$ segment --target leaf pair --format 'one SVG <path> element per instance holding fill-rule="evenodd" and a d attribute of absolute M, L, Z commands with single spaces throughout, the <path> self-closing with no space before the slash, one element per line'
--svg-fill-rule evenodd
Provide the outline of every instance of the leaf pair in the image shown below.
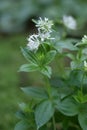
<path fill-rule="evenodd" d="M 59 109 L 57 110 L 59 111 L 63 114 L 67 116 L 73 116 L 77 115 L 78 116 L 78 120 L 83 130 L 87 130 L 87 103 L 80 103 L 78 102 L 73 98 L 69 96 L 70 97 L 60 99 L 58 96 L 58 92 L 57 91 L 58 89 L 51 88 L 50 95 L 51 96 L 50 98 L 45 89 L 38 87 L 24 87 L 26 88 L 22 88 L 22 89 L 27 95 L 35 100 L 39 100 L 38 104 L 36 105 L 34 114 L 35 116 L 35 121 L 37 126 L 37 130 L 38 129 L 46 124 L 52 117 L 54 115 L 55 109 Z M 16 127 L 17 128 L 21 127 L 19 126 L 20 122 Z M 23 129 L 26 130 L 28 129 Z M 16 128 L 15 130 L 17 130 Z"/>
<path fill-rule="evenodd" d="M 43 54 L 43 58 L 41 59 L 40 57 L 42 56 L 38 57 L 40 56 L 36 54 L 35 53 L 30 51 L 26 48 L 22 49 L 24 48 L 21 49 L 24 56 L 30 63 L 29 64 L 25 64 L 20 67 L 19 71 L 29 72 L 38 71 L 39 71 L 43 74 L 50 78 L 52 73 L 51 67 L 48 66 L 49 63 L 51 63 L 51 61 L 55 58 L 56 52 L 55 50 L 50 50 L 52 51 L 47 52 L 47 54 Z"/>
<path fill-rule="evenodd" d="M 36 120 L 37 129 L 38 129 L 44 125 L 50 120 L 54 113 L 55 109 L 55 104 L 57 100 L 58 97 L 57 92 L 56 90 L 52 89 L 51 90 L 50 96 L 51 96 L 50 98 L 46 90 L 42 88 L 38 87 L 26 87 L 21 89 L 30 97 L 36 100 L 39 100 L 39 105 L 38 103 L 35 109 L 35 114 L 34 112 L 35 116 L 35 122 Z"/>

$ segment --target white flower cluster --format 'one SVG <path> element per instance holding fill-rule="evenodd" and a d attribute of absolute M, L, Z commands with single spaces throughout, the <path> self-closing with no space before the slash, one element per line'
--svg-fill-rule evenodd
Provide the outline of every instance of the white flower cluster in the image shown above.
<path fill-rule="evenodd" d="M 52 28 L 53 23 L 50 19 L 49 21 L 48 18 L 44 18 L 44 19 L 43 21 L 41 17 L 40 17 L 36 24 L 36 28 L 37 26 L 39 31 L 40 30 L 46 32 L 50 32 L 51 30 L 51 26 Z"/>
<path fill-rule="evenodd" d="M 72 16 L 68 16 L 64 15 L 63 18 L 63 22 L 66 27 L 70 29 L 75 30 L 77 25 L 76 21 Z"/>
<path fill-rule="evenodd" d="M 82 42 L 85 43 L 87 43 L 87 36 L 85 34 L 83 38 L 82 37 Z"/>
<path fill-rule="evenodd" d="M 40 44 L 40 42 L 38 38 L 38 35 L 34 34 L 32 35 L 28 38 L 28 42 L 27 47 L 30 49 L 28 50 L 34 51 L 32 50 L 37 50 Z"/>
<path fill-rule="evenodd" d="M 51 30 L 53 23 L 50 19 L 49 21 L 48 18 L 44 18 L 44 21 L 42 18 L 38 18 L 40 19 L 36 22 L 36 26 L 38 30 L 38 34 L 34 34 L 32 35 L 28 38 L 28 42 L 27 47 L 30 48 L 28 49 L 32 51 L 36 50 L 34 51 L 38 50 L 39 45 L 43 43 L 41 42 L 43 42 L 48 39 L 54 39 L 52 38 L 51 38 L 51 34 L 52 30 Z"/>

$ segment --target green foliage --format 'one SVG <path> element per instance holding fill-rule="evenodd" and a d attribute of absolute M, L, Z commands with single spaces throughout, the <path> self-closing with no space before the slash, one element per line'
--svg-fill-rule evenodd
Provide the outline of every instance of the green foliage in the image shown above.
<path fill-rule="evenodd" d="M 40 69 L 40 72 L 46 76 L 50 78 L 51 78 L 52 71 L 51 68 L 52 67 L 46 66 L 45 67 Z"/>
<path fill-rule="evenodd" d="M 54 108 L 52 102 L 49 100 L 47 100 L 42 102 L 36 107 L 35 112 L 35 118 L 37 126 L 37 130 L 38 129 L 45 124 L 50 120 L 54 113 Z"/>
<path fill-rule="evenodd" d="M 78 114 L 78 105 L 76 101 L 72 98 L 67 98 L 58 102 L 57 109 L 65 115 L 68 116 L 74 116 Z"/>
<path fill-rule="evenodd" d="M 55 35 L 52 39 L 51 32 L 51 25 L 47 23 L 49 22 L 47 18 L 43 19 L 45 20 L 41 19 L 35 23 L 38 25 L 38 30 L 41 31 L 42 35 L 38 33 L 39 36 L 35 35 L 31 35 L 28 40 L 28 44 L 27 47 L 21 49 L 24 56 L 28 63 L 21 66 L 20 71 L 28 72 L 37 71 L 41 72 L 44 78 L 44 82 L 45 82 L 43 87 L 26 87 L 22 88 L 23 92 L 29 97 L 29 105 L 24 103 L 20 105 L 22 113 L 21 115 L 21 119 L 23 122 L 22 124 L 20 123 L 16 125 L 15 129 L 21 128 L 21 127 L 27 130 L 27 126 L 24 122 L 26 118 L 26 124 L 28 120 L 29 122 L 27 123 L 33 124 L 29 127 L 31 130 L 33 125 L 33 129 L 37 129 L 36 128 L 41 130 L 45 127 L 49 130 L 51 129 L 56 130 L 57 128 L 56 126 L 60 124 L 61 123 L 60 129 L 66 130 L 75 127 L 75 130 L 80 130 L 80 126 L 83 130 L 87 130 L 87 92 L 84 91 L 87 84 L 86 80 L 87 76 L 87 53 L 83 52 L 83 51 L 87 45 L 83 46 L 84 40 L 86 44 L 87 42 L 87 36 L 84 36 L 81 41 L 82 43 L 78 44 L 78 41 L 76 44 L 70 39 L 66 39 L 66 40 L 61 36 L 59 40 L 58 40 Z M 65 75 L 60 74 L 58 79 L 56 76 L 57 82 L 56 84 L 54 79 L 52 79 L 53 70 L 51 64 L 54 60 L 57 64 L 57 61 L 54 59 L 59 60 L 61 59 L 56 59 L 57 56 L 63 60 L 63 61 L 68 58 L 70 59 L 68 65 L 64 64 L 63 68 L 64 72 Z M 65 121 L 60 120 L 60 116 L 59 116 L 57 121 L 55 113 L 60 114 L 62 115 Z M 73 117 L 77 117 L 75 122 L 74 120 L 71 126 L 70 122 Z M 64 127 L 64 122 L 66 122 L 66 124 Z M 35 46 L 37 42 L 38 46 Z M 46 35 L 47 37 L 42 37 Z M 70 121 L 67 119 L 69 117 Z M 59 64 L 56 65 L 59 67 Z M 46 23 L 46 28 L 45 26 Z"/>
<path fill-rule="evenodd" d="M 83 103 L 82 110 L 81 109 L 78 117 L 78 119 L 82 129 L 85 130 L 87 130 L 87 104 L 84 105 Z"/>
<path fill-rule="evenodd" d="M 22 53 L 25 58 L 31 63 L 33 63 L 37 64 L 37 60 L 36 55 L 32 52 L 30 51 L 26 48 L 22 49 L 24 48 L 21 48 Z"/>
<path fill-rule="evenodd" d="M 38 100 L 46 99 L 48 96 L 44 89 L 39 87 L 26 87 L 21 89 L 29 96 L 35 99 L 40 99 Z"/>
<path fill-rule="evenodd" d="M 51 61 L 55 58 L 56 52 L 57 51 L 52 50 L 54 51 L 49 51 L 46 55 L 44 62 L 47 64 L 49 64 L 51 62 L 53 62 Z"/>
<path fill-rule="evenodd" d="M 19 70 L 19 71 L 30 72 L 35 71 L 39 71 L 43 74 L 49 77 L 50 79 L 51 75 L 52 71 L 51 73 L 51 67 L 47 66 L 51 61 L 55 58 L 56 52 L 55 50 L 51 50 L 46 53 L 47 52 L 43 53 L 42 54 L 42 49 L 41 52 L 33 53 L 33 52 L 28 50 L 28 48 L 23 48 L 25 49 L 21 48 L 22 52 L 24 56 L 31 64 L 26 64 L 21 66 Z"/>
<path fill-rule="evenodd" d="M 65 40 L 58 40 L 55 44 L 55 49 L 56 49 L 60 52 L 62 53 L 63 51 L 63 49 L 67 49 L 73 51 L 77 50 L 77 46 L 76 48 L 73 44 L 73 40 L 69 39 Z"/>
<path fill-rule="evenodd" d="M 39 70 L 38 66 L 35 64 L 25 64 L 21 66 L 19 71 L 30 72 L 34 71 Z"/>
<path fill-rule="evenodd" d="M 20 130 L 18 129 L 23 130 L 28 130 L 29 128 L 29 123 L 28 123 L 25 121 L 19 121 L 21 122 L 17 123 L 14 130 Z"/>

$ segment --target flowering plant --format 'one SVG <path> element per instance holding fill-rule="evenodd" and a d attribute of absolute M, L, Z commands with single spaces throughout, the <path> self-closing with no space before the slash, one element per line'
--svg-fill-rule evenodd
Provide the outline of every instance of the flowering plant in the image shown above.
<path fill-rule="evenodd" d="M 76 42 L 70 39 L 66 40 L 59 36 L 58 33 L 51 27 L 55 28 L 52 21 L 47 18 L 43 19 L 41 18 L 37 21 L 35 21 L 38 32 L 37 34 L 32 34 L 34 35 L 29 36 L 27 45 L 25 48 L 21 48 L 21 50 L 24 56 L 27 60 L 29 64 L 25 64 L 20 67 L 19 71 L 30 72 L 38 71 L 39 72 L 43 75 L 45 84 L 43 87 L 27 87 L 21 88 L 25 94 L 27 94 L 30 98 L 29 97 L 29 102 L 28 104 L 24 103 L 20 104 L 20 110 L 17 114 L 21 121 L 15 126 L 15 130 L 40 130 L 52 130 L 50 129 L 57 130 L 67 130 L 71 129 L 78 130 L 87 130 L 87 87 L 86 89 L 87 81 L 86 82 L 87 74 L 87 36 L 85 35 L 80 42 Z M 62 58 L 62 63 L 63 67 L 61 72 L 56 75 L 58 76 L 52 76 L 52 68 L 55 64 L 51 65 L 50 63 L 53 61 L 56 62 L 57 67 L 56 70 L 57 73 L 60 68 L 59 62 L 57 65 L 57 61 L 61 61 Z M 64 62 L 66 58 L 69 58 L 69 63 L 67 66 L 65 62 Z"/>

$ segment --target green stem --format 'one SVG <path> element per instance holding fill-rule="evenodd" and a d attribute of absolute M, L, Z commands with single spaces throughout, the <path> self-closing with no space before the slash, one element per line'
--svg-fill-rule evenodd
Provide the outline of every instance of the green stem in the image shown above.
<path fill-rule="evenodd" d="M 52 119 L 53 123 L 53 130 L 56 130 L 56 126 L 55 117 L 53 115 Z"/>
<path fill-rule="evenodd" d="M 45 87 L 50 99 L 51 99 L 51 88 L 48 77 L 44 76 L 46 77 L 44 77 L 46 82 L 46 87 Z M 56 129 L 55 117 L 53 115 L 52 119 L 53 125 L 53 130 L 57 130 Z"/>
<path fill-rule="evenodd" d="M 51 88 L 48 77 L 45 76 L 46 87 L 45 87 L 47 92 L 49 96 L 50 97 L 51 97 L 50 94 Z"/>

